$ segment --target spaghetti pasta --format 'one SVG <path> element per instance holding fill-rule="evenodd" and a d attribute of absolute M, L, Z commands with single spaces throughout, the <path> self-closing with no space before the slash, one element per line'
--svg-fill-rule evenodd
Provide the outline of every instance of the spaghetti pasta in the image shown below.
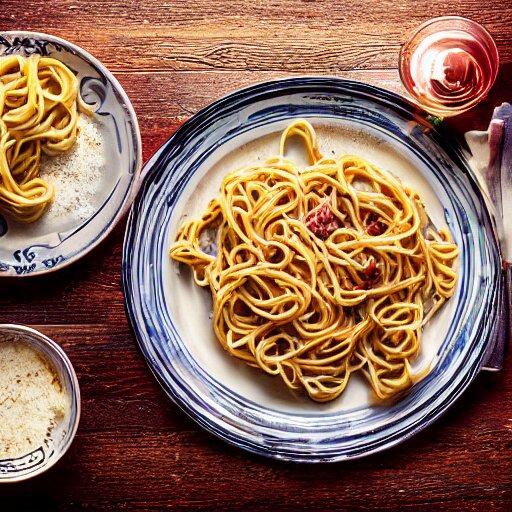
<path fill-rule="evenodd" d="M 430 225 L 421 199 L 418 194 L 404 187 L 398 179 L 357 156 L 345 156 L 339 159 L 323 157 L 319 152 L 315 130 L 306 120 L 297 120 L 282 133 L 279 155 L 264 164 L 234 171 L 224 178 L 219 198 L 213 199 L 202 217 L 183 224 L 170 251 L 171 258 L 191 266 L 197 285 L 210 288 L 213 299 L 214 331 L 219 341 L 230 354 L 272 375 L 279 375 L 291 389 L 303 388 L 312 399 L 322 402 L 334 399 L 343 392 L 353 372 L 362 371 L 379 399 L 394 397 L 413 384 L 411 361 L 419 354 L 422 326 L 454 292 L 457 276 L 453 266 L 459 252 L 448 230 L 436 230 Z M 294 135 L 303 138 L 310 163 L 309 167 L 300 169 L 284 157 L 286 142 Z M 216 237 L 216 251 L 210 251 L 204 246 L 209 237 Z"/>
<path fill-rule="evenodd" d="M 33 222 L 41 216 L 54 195 L 53 187 L 38 177 L 42 152 L 51 156 L 67 151 L 75 142 L 77 135 L 78 108 L 81 100 L 78 91 L 78 81 L 73 72 L 59 60 L 34 54 L 27 58 L 17 55 L 0 57 L 0 209 L 18 221 Z"/>

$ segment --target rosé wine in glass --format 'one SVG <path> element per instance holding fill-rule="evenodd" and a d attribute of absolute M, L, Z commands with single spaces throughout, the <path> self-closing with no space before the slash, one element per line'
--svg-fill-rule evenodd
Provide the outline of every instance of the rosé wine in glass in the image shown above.
<path fill-rule="evenodd" d="M 486 96 L 495 81 L 499 65 L 499 57 L 495 42 L 485 28 L 471 20 L 455 16 L 447 16 L 430 20 L 420 26 L 401 49 L 399 67 L 402 83 L 414 100 L 430 113 L 442 117 L 457 115 L 471 108 Z"/>

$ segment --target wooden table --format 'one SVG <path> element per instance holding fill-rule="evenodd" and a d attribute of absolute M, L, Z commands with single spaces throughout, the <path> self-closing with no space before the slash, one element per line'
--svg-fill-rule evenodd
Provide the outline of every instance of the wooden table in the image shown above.
<path fill-rule="evenodd" d="M 480 375 L 454 407 L 437 423 L 411 440 L 389 451 L 353 462 L 319 466 L 286 464 L 260 458 L 226 445 L 198 427 L 173 405 L 155 382 L 137 348 L 126 319 L 120 282 L 122 240 L 125 226 L 123 222 L 103 244 L 77 264 L 46 277 L 0 280 L 0 322 L 27 323 L 52 337 L 64 347 L 77 370 L 82 392 L 82 421 L 69 453 L 52 470 L 30 482 L 0 487 L 0 511 L 143 510 L 317 510 L 512 511 L 512 361 L 509 353 L 506 369 L 500 373 Z M 512 8 L 509 0 L 426 0 L 336 0 L 328 1 L 272 0 L 109 1 L 105 0 L 1 0 L 0 23 L 1 30 L 25 29 L 50 33 L 72 41 L 96 56 L 115 74 L 130 97 L 140 120 L 145 160 L 194 112 L 233 89 L 268 79 L 303 74 L 330 75 L 359 80 L 399 92 L 397 65 L 399 48 L 409 31 L 429 17 L 448 14 L 465 15 L 485 24 L 496 38 L 502 61 L 500 75 L 490 97 L 475 110 L 451 122 L 454 129 L 485 128 L 494 105 L 512 97 Z"/>

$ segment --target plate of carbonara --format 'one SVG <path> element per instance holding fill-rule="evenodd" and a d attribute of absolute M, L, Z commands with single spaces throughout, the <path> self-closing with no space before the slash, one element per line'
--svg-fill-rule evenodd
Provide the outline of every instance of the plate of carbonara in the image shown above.
<path fill-rule="evenodd" d="M 138 342 L 152 370 L 170 397 L 190 416 L 219 437 L 248 450 L 272 457 L 298 461 L 330 461 L 359 457 L 393 445 L 425 427 L 451 405 L 478 372 L 487 347 L 500 288 L 499 253 L 485 201 L 457 143 L 426 121 L 424 114 L 398 95 L 362 84 L 327 78 L 301 78 L 269 82 L 238 91 L 201 111 L 176 132 L 146 165 L 143 190 L 131 214 L 125 241 L 123 280 L 128 314 Z"/>

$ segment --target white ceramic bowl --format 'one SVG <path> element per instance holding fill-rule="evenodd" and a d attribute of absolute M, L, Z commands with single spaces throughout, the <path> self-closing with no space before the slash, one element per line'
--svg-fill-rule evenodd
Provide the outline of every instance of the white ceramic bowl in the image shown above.
<path fill-rule="evenodd" d="M 0 484 L 16 482 L 31 478 L 42 473 L 51 467 L 66 453 L 72 442 L 78 427 L 80 416 L 80 392 L 77 377 L 70 361 L 61 347 L 45 335 L 29 327 L 11 324 L 0 324 L 0 337 L 11 335 L 17 337 L 20 343 L 25 343 L 41 354 L 54 367 L 62 386 L 69 399 L 69 406 L 62 421 L 53 429 L 49 445 L 40 446 L 28 454 L 14 459 L 0 459 Z"/>
<path fill-rule="evenodd" d="M 100 243 L 113 229 L 130 206 L 139 188 L 142 156 L 140 132 L 135 113 L 128 97 L 115 77 L 95 58 L 79 47 L 62 39 L 41 33 L 15 31 L 0 33 L 0 56 L 18 54 L 25 56 L 35 53 L 60 60 L 77 74 L 81 96 L 94 113 L 92 120 L 103 141 L 98 152 L 104 159 L 103 165 L 97 167 L 94 177 L 82 175 L 72 179 L 67 176 L 61 187 L 57 187 L 54 203 L 39 220 L 31 224 L 20 224 L 0 214 L 0 276 L 25 276 L 45 273 L 62 268 L 82 257 Z M 59 207 L 58 201 L 65 201 L 70 210 Z"/>

